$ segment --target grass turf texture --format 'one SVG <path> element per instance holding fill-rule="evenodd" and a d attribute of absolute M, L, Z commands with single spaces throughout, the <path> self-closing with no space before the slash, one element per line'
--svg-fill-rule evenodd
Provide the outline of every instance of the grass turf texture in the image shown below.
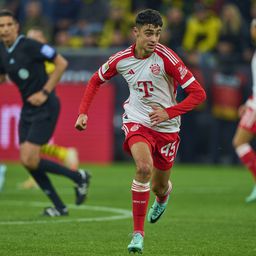
<path fill-rule="evenodd" d="M 197 256 L 220 255 L 256 255 L 256 203 L 248 204 L 244 203 L 244 198 L 249 194 L 252 187 L 252 179 L 250 175 L 243 167 L 219 166 L 203 166 L 177 165 L 173 168 L 172 177 L 174 189 L 166 211 L 159 222 L 155 224 L 146 223 L 145 228 L 146 233 L 144 255 L 182 255 Z M 0 194 L 0 255 L 6 256 L 31 255 L 54 256 L 59 255 L 63 256 L 128 255 L 127 246 L 131 239 L 129 235 L 132 231 L 132 219 L 96 221 L 83 221 L 84 219 L 117 215 L 110 212 L 99 211 L 70 207 L 70 216 L 52 219 L 40 216 L 42 208 L 51 205 L 47 199 L 40 190 L 19 190 L 16 185 L 27 178 L 26 171 L 18 164 L 8 164 L 6 182 L 3 190 Z M 134 171 L 132 163 L 107 166 L 90 165 L 85 167 L 92 173 L 91 185 L 88 199 L 84 206 L 102 206 L 131 210 L 130 187 Z M 74 194 L 73 185 L 68 179 L 51 175 L 52 180 L 64 200 L 68 204 L 74 204 Z M 155 198 L 151 195 L 151 204 Z M 57 222 L 61 219 L 65 222 Z"/>

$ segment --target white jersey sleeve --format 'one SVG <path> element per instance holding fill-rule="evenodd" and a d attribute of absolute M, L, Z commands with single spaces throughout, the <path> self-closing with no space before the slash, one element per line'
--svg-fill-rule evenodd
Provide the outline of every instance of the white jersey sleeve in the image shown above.
<path fill-rule="evenodd" d="M 131 47 L 123 51 L 118 52 L 110 57 L 106 63 L 105 63 L 99 68 L 98 73 L 99 76 L 102 81 L 104 81 L 104 82 L 109 80 L 116 75 L 117 75 L 118 71 L 117 70 L 117 66 L 118 62 L 124 58 L 125 58 L 131 54 Z"/>

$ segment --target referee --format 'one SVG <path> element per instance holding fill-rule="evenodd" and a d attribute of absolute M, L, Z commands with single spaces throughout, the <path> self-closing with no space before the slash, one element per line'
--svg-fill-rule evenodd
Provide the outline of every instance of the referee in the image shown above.
<path fill-rule="evenodd" d="M 43 215 L 54 217 L 68 215 L 68 209 L 62 201 L 48 177 L 46 173 L 52 173 L 65 176 L 70 179 L 75 183 L 76 202 L 77 206 L 85 200 L 89 183 L 90 176 L 86 171 L 82 170 L 75 172 L 57 163 L 41 158 L 40 153 L 41 146 L 47 143 L 53 134 L 59 114 L 60 108 L 59 100 L 55 94 L 54 89 L 61 77 L 68 64 L 66 60 L 53 48 L 47 44 L 43 44 L 19 34 L 19 26 L 14 17 L 13 13 L 8 10 L 0 10 L 0 82 L 4 82 L 7 75 L 16 85 L 21 93 L 23 104 L 20 118 L 19 129 L 20 155 L 21 162 L 37 182 L 39 186 L 52 202 L 54 206 L 43 209 Z M 49 78 L 44 67 L 45 61 L 50 61 L 54 63 L 56 68 Z"/>

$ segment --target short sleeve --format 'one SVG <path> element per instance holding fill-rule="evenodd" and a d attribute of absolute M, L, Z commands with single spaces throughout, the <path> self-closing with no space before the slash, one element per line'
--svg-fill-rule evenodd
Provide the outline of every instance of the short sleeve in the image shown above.
<path fill-rule="evenodd" d="M 110 57 L 110 59 L 106 62 L 99 68 L 98 73 L 100 79 L 105 82 L 106 81 L 110 80 L 111 78 L 117 74 L 116 66 L 116 62 L 112 62 Z"/>
<path fill-rule="evenodd" d="M 33 58 L 46 61 L 53 61 L 55 58 L 57 54 L 56 49 L 53 47 L 47 44 L 43 44 L 32 39 L 27 39 L 28 41 L 28 45 L 27 43 L 29 53 L 31 54 Z"/>

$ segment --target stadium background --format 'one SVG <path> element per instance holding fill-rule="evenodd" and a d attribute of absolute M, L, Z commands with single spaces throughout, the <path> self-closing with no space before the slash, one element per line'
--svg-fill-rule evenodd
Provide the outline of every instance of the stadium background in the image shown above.
<path fill-rule="evenodd" d="M 82 160 L 81 167 L 89 170 L 93 176 L 87 202 L 79 207 L 74 206 L 74 192 L 68 181 L 52 175 L 51 179 L 70 208 L 70 216 L 63 218 L 46 219 L 40 215 L 43 207 L 49 206 L 49 201 L 40 190 L 22 190 L 19 186 L 27 177 L 27 173 L 18 161 L 16 130 L 20 108 L 20 99 L 16 88 L 10 84 L 0 85 L 0 162 L 6 164 L 7 168 L 4 186 L 0 194 L 0 255 L 9 256 L 50 256 L 54 255 L 72 256 L 83 255 L 87 256 L 110 255 L 114 256 L 127 255 L 127 245 L 130 240 L 128 233 L 132 231 L 132 226 L 130 193 L 131 181 L 134 175 L 134 164 L 127 162 L 129 158 L 121 150 L 123 138 L 121 128 L 122 101 L 128 96 L 127 87 L 120 76 L 110 81 L 110 86 L 104 86 L 97 96 L 90 111 L 90 124 L 87 131 L 82 135 L 73 128 L 77 115 L 77 108 L 87 81 L 108 56 L 130 44 L 130 36 L 126 29 L 130 27 L 130 20 L 138 9 L 148 7 L 158 9 L 165 17 L 167 33 L 163 33 L 163 42 L 177 51 L 204 86 L 208 95 L 207 102 L 194 111 L 183 116 L 182 140 L 177 161 L 172 171 L 172 180 L 174 187 L 168 209 L 158 225 L 145 224 L 145 255 L 181 256 L 230 255 L 255 255 L 255 204 L 246 204 L 244 200 L 251 190 L 253 180 L 244 167 L 238 164 L 231 145 L 231 141 L 237 122 L 237 106 L 244 101 L 251 90 L 250 60 L 254 49 L 249 38 L 249 26 L 251 19 L 256 17 L 255 2 L 250 0 L 236 1 L 212 0 L 195 1 L 189 0 L 109 0 L 42 0 L 38 1 L 20 0 L 0 0 L 0 6 L 12 9 L 20 22 L 23 34 L 32 25 L 43 27 L 48 34 L 50 42 L 69 60 L 70 65 L 57 89 L 62 101 L 61 119 L 52 141 L 69 146 L 77 146 Z M 187 23 L 194 14 L 206 11 L 221 21 L 221 31 L 211 49 L 183 50 L 182 40 Z M 222 13 L 223 8 L 231 3 L 231 24 L 235 24 L 235 34 L 224 35 L 228 26 L 225 18 L 230 16 Z M 220 44 L 229 41 L 237 51 L 227 55 L 219 52 Z M 174 20 L 172 12 L 178 8 L 183 17 L 177 24 L 177 11 Z M 218 30 L 206 26 L 203 32 Z M 113 23 L 113 9 L 115 16 L 117 20 Z M 155 200 L 152 194 L 150 204 Z M 206 5 L 193 5 L 200 2 Z M 199 42 L 205 37 L 199 36 Z M 211 165 L 219 163 L 226 165 Z M 120 32 L 124 30 L 124 36 Z"/>
<path fill-rule="evenodd" d="M 207 102 L 195 110 L 183 116 L 181 136 L 182 140 L 177 161 L 183 163 L 214 163 L 237 164 L 238 162 L 231 144 L 238 118 L 236 112 L 238 107 L 251 92 L 251 82 L 250 61 L 253 51 L 253 47 L 249 34 L 249 25 L 252 18 L 256 17 L 255 10 L 255 1 L 206 1 L 136 1 L 128 0 L 124 1 L 78 0 L 73 1 L 65 0 L 13 1 L 1 1 L 1 6 L 12 9 L 16 14 L 21 26 L 21 32 L 25 33 L 32 25 L 42 27 L 45 31 L 51 44 L 55 45 L 58 49 L 69 61 L 69 66 L 62 79 L 57 91 L 62 100 L 62 109 L 60 121 L 51 142 L 67 146 L 74 146 L 78 148 L 80 156 L 82 162 L 101 162 L 124 161 L 130 159 L 122 151 L 123 134 L 121 128 L 122 103 L 128 96 L 128 89 L 120 75 L 112 80 L 110 85 L 104 87 L 97 97 L 91 110 L 89 128 L 87 132 L 79 135 L 73 127 L 77 116 L 78 105 L 82 95 L 83 89 L 91 75 L 111 54 L 127 47 L 132 41 L 130 30 L 132 26 L 132 20 L 137 11 L 143 8 L 155 8 L 162 13 L 165 23 L 162 42 L 176 51 L 182 58 L 205 88 L 208 96 Z M 17 91 L 13 86 L 7 84 L 0 86 L 0 161 L 13 160 L 18 160 L 17 127 L 20 108 Z M 208 42 L 208 46 L 203 50 L 199 47 L 200 43 L 208 35 L 199 35 L 193 46 L 184 44 L 185 37 L 192 17 L 197 17 L 200 13 L 220 24 L 220 29 L 210 22 L 206 23 L 204 31 L 215 28 L 216 42 Z M 224 8 L 231 8 L 231 17 L 239 14 L 238 29 L 233 31 L 221 29 L 230 25 L 225 19 Z M 234 46 L 231 54 L 225 54 L 219 50 L 220 46 L 224 41 Z M 184 96 L 179 93 L 179 99 Z"/>

